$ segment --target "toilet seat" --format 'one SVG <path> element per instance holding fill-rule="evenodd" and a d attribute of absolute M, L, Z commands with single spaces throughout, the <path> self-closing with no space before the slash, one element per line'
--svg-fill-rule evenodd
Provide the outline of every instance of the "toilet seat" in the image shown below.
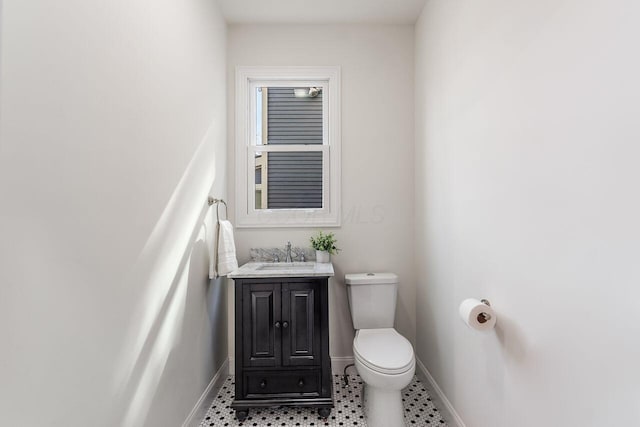
<path fill-rule="evenodd" d="M 392 328 L 383 328 L 379 329 L 359 329 L 353 342 L 354 356 L 364 365 L 374 371 L 391 375 L 404 373 L 412 369 L 415 365 L 415 361 L 413 348 L 408 340 Z"/>

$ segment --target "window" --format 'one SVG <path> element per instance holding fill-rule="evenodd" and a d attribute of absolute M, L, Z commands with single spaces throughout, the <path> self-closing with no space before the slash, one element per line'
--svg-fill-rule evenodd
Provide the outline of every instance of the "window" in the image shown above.
<path fill-rule="evenodd" d="M 339 67 L 238 67 L 236 73 L 236 226 L 241 227 L 277 227 L 340 226 L 340 130 Z"/>

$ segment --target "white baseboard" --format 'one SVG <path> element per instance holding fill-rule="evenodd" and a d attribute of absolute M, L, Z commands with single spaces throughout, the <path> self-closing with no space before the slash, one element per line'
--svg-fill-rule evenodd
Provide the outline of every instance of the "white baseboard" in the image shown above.
<path fill-rule="evenodd" d="M 344 372 L 344 368 L 348 365 L 354 363 L 354 358 L 351 356 L 345 357 L 331 356 L 332 373 L 335 375 L 340 374 L 341 376 Z M 355 373 L 355 368 L 351 368 L 354 370 L 349 369 L 349 373 Z"/>
<path fill-rule="evenodd" d="M 229 367 L 229 362 L 227 358 L 223 363 L 216 373 L 196 404 L 184 422 L 182 427 L 197 427 L 204 418 L 214 397 L 218 392 L 227 378 Z"/>
<path fill-rule="evenodd" d="M 430 395 L 435 405 L 448 425 L 452 427 L 466 427 L 466 425 L 435 380 L 423 364 L 420 359 L 416 359 L 417 367 L 416 374 L 430 392 Z"/>

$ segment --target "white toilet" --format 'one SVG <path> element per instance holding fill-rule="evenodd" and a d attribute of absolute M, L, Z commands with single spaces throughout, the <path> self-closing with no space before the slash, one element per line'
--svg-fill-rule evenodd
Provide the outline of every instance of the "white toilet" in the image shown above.
<path fill-rule="evenodd" d="M 356 333 L 353 344 L 353 348 L 356 367 L 364 383 L 364 408 L 368 427 L 400 427 L 404 425 L 401 390 L 411 382 L 415 372 L 415 359 L 412 344 L 393 328 L 397 295 L 398 277 L 392 273 L 363 273 L 345 275 L 351 314 Z"/>

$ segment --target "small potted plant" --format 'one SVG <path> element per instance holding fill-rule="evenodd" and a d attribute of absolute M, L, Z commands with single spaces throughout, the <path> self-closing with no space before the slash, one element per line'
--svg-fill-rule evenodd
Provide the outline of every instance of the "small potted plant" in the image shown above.
<path fill-rule="evenodd" d="M 339 250 L 336 246 L 337 241 L 333 233 L 329 233 L 325 234 L 320 230 L 316 235 L 311 237 L 310 241 L 312 246 L 316 251 L 316 261 L 320 263 L 326 263 L 330 262 L 330 254 L 336 254 Z"/>

